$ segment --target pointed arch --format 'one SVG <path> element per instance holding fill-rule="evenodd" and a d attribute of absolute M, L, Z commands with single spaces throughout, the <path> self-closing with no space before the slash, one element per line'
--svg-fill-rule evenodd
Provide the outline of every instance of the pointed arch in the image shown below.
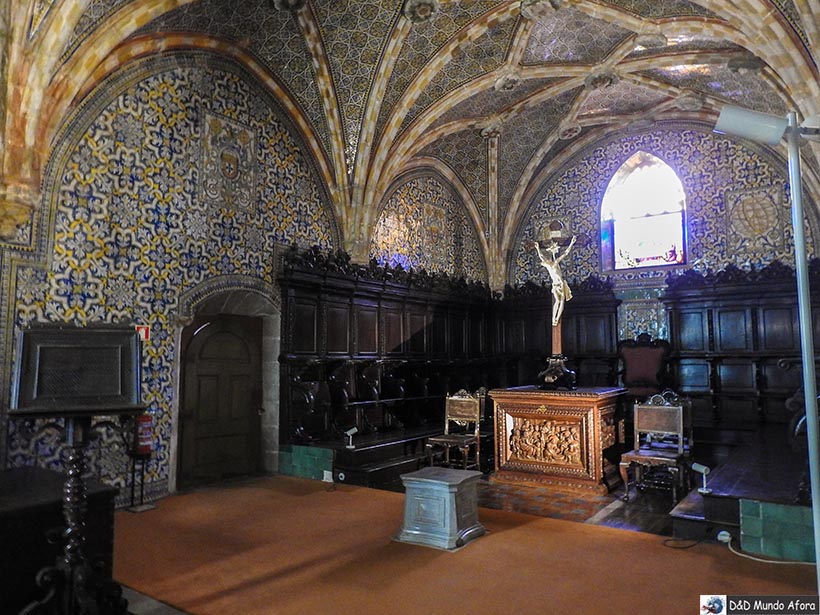
<path fill-rule="evenodd" d="M 608 271 L 683 264 L 686 260 L 686 229 L 685 220 L 686 198 L 682 182 L 672 167 L 658 157 L 646 151 L 640 150 L 630 156 L 613 175 L 602 197 L 600 208 L 600 233 L 602 269 Z"/>

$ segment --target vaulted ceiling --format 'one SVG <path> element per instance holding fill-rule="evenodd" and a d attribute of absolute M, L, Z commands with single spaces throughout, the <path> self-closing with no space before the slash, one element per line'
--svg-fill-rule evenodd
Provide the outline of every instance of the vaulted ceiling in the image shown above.
<path fill-rule="evenodd" d="M 615 130 L 645 129 L 654 122 L 685 119 L 713 122 L 722 104 L 729 103 L 779 115 L 796 108 L 804 116 L 820 113 L 820 81 L 816 59 L 820 45 L 820 4 L 811 0 L 86 0 L 70 2 L 11 0 L 10 23 L 18 41 L 5 65 L 12 83 L 30 78 L 43 92 L 23 120 L 6 110 L 4 173 L 11 178 L 8 151 L 10 144 L 55 135 L 61 119 L 100 81 L 131 60 L 148 54 L 184 49 L 215 50 L 242 63 L 274 92 L 302 130 L 326 182 L 349 252 L 361 256 L 382 199 L 392 184 L 404 172 L 427 164 L 440 170 L 457 186 L 492 254 L 509 249 L 510 233 L 545 174 L 581 143 L 589 143 Z M 31 142 L 26 144 L 47 157 L 47 151 Z M 37 156 L 28 173 L 37 178 Z M 22 15 L 27 28 L 14 26 Z"/>

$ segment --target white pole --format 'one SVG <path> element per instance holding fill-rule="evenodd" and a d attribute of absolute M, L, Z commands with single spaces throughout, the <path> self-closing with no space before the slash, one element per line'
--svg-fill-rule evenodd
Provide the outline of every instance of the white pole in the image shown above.
<path fill-rule="evenodd" d="M 796 112 L 790 112 L 787 117 L 788 121 L 787 135 L 788 155 L 788 162 L 794 241 L 802 358 L 803 380 L 809 459 L 809 467 L 811 491 L 817 586 L 820 592 L 820 455 L 818 455 L 818 432 L 817 399 L 812 318 L 808 278 L 808 269 L 802 198 L 801 168 L 799 147 L 800 137 Z"/>

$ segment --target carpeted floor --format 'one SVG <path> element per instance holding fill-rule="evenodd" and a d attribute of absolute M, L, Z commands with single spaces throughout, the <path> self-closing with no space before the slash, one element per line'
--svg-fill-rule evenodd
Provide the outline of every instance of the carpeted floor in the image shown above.
<path fill-rule="evenodd" d="M 533 614 L 571 612 L 614 615 L 650 610 L 668 615 L 698 613 L 701 594 L 754 595 L 808 595 L 817 593 L 813 566 L 763 564 L 732 555 L 723 544 L 703 543 L 684 550 L 669 548 L 667 539 L 656 535 L 482 508 L 478 516 L 489 532 L 454 553 L 392 541 L 403 521 L 403 494 L 283 477 L 270 477 L 160 500 L 156 509 L 141 513 L 117 512 L 115 527 L 115 580 L 192 614 L 255 615 L 372 614 L 509 613 Z"/>

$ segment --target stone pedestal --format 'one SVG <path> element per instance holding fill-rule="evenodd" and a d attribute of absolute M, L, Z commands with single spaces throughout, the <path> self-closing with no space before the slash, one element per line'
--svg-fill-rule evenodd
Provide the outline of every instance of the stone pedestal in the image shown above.
<path fill-rule="evenodd" d="M 469 541 L 484 534 L 486 529 L 478 522 L 477 507 L 477 484 L 482 472 L 438 467 L 427 467 L 415 472 L 403 474 L 401 478 L 406 489 L 404 522 L 401 530 L 395 539 L 399 541 L 450 550 L 462 547 Z"/>

